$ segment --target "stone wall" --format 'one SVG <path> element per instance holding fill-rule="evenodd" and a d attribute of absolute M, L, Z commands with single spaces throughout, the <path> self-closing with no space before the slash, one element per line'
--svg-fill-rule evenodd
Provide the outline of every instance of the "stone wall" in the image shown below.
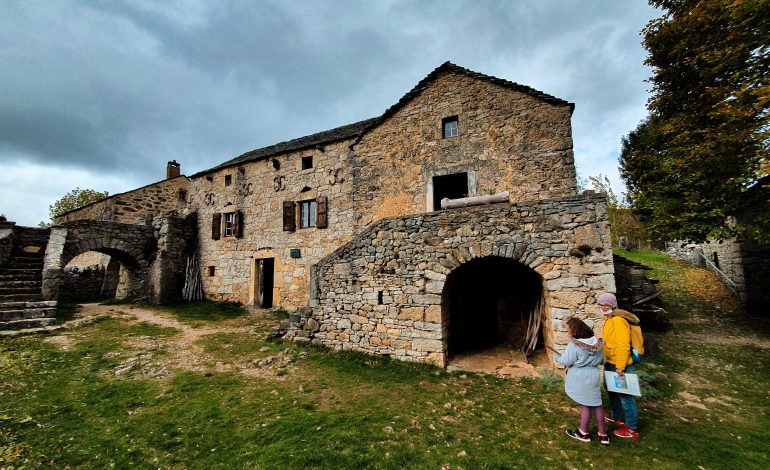
<path fill-rule="evenodd" d="M 756 316 L 767 316 L 770 311 L 770 292 L 767 288 L 767 279 L 770 279 L 770 246 L 751 240 L 744 240 L 736 238 L 731 238 L 719 241 L 711 241 L 700 244 L 684 242 L 671 242 L 667 244 L 667 252 L 673 257 L 699 267 L 704 267 L 713 271 L 714 266 L 718 267 L 720 272 L 716 273 L 722 282 L 737 293 L 747 313 Z"/>
<path fill-rule="evenodd" d="M 354 181 L 353 194 L 359 228 L 384 217 L 433 211 L 433 177 L 455 173 L 468 173 L 469 196 L 492 194 L 508 190 L 512 202 L 540 200 L 576 195 L 576 185 L 570 121 L 571 109 L 567 103 L 557 105 L 486 80 L 481 80 L 463 74 L 447 73 L 440 77 L 383 123 L 369 132 L 355 145 L 352 161 Z M 442 138 L 442 118 L 457 116 L 459 133 L 456 137 Z"/>
<path fill-rule="evenodd" d="M 6 263 L 10 257 L 13 246 L 13 230 L 9 223 L 4 225 L 0 225 L 0 266 Z M 7 224 L 8 228 L 5 228 Z"/>
<path fill-rule="evenodd" d="M 102 299 L 102 287 L 104 283 L 105 275 L 105 270 L 103 266 L 97 265 L 83 267 L 79 266 L 69 267 L 65 268 L 62 272 L 60 288 L 59 301 L 97 301 Z"/>
<path fill-rule="evenodd" d="M 448 328 L 446 312 L 442 312 L 444 284 L 449 274 L 468 261 L 479 258 L 496 257 L 514 260 L 536 272 L 542 279 L 545 302 L 543 317 L 545 342 L 562 348 L 569 340 L 561 325 L 566 316 L 575 315 L 587 321 L 598 333 L 602 319 L 595 305 L 595 295 L 615 288 L 606 201 L 603 196 L 590 195 L 554 200 L 445 210 L 432 213 L 385 219 L 370 226 L 350 242 L 319 262 L 314 269 L 312 310 L 296 317 L 288 338 L 311 340 L 337 349 L 352 349 L 393 356 L 397 358 L 446 365 Z"/>
<path fill-rule="evenodd" d="M 97 220 L 129 224 L 149 224 L 154 216 L 162 212 L 175 210 L 181 212 L 187 207 L 190 196 L 190 183 L 186 176 L 179 176 L 174 178 L 151 184 L 125 193 L 117 194 L 75 210 L 66 213 L 55 218 L 55 223 L 60 224 L 77 220 Z M 180 192 L 184 193 L 183 199 Z"/>
<path fill-rule="evenodd" d="M 255 260 L 262 258 L 275 258 L 273 299 L 274 304 L 292 310 L 307 305 L 309 292 L 308 278 L 310 266 L 352 237 L 354 228 L 350 198 L 352 187 L 349 165 L 347 161 L 349 141 L 343 141 L 316 148 L 284 154 L 272 158 L 223 169 L 194 179 L 192 183 L 192 209 L 198 212 L 199 258 L 202 269 L 203 290 L 207 298 L 242 302 L 246 304 L 254 304 Z M 285 231 L 283 225 L 283 203 L 312 200 L 324 196 L 327 200 L 328 227 L 324 228 L 300 228 L 298 221 L 294 231 Z M 239 211 L 242 220 L 240 236 L 226 236 L 221 233 L 219 239 L 212 239 L 213 215 Z M 309 156 L 313 158 L 313 168 L 301 169 L 301 158 Z M 301 250 L 298 259 L 290 255 L 291 249 Z M 228 175 L 231 185 L 224 185 Z M 210 276 L 209 267 L 215 271 Z"/>

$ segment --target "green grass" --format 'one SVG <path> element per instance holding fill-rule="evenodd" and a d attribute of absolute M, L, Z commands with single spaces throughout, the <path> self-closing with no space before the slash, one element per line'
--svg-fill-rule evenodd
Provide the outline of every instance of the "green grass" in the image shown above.
<path fill-rule="evenodd" d="M 322 468 L 438 469 L 447 464 L 452 468 L 657 468 L 770 468 L 766 447 L 770 380 L 767 321 L 746 318 L 724 301 L 719 305 L 704 301 L 702 285 L 693 286 L 694 269 L 658 254 L 630 252 L 627 257 L 651 266 L 650 277 L 661 279 L 666 306 L 673 319 L 671 333 L 659 336 L 660 350 L 639 366 L 645 396 L 640 402 L 640 439 L 632 442 L 615 439 L 609 449 L 568 439 L 563 430 L 577 425 L 577 407 L 564 395 L 560 378 L 552 373 L 533 379 L 514 380 L 456 372 L 354 352 L 332 351 L 314 346 L 266 341 L 265 333 L 280 320 L 248 316 L 237 306 L 210 302 L 165 308 L 189 327 L 222 325 L 241 329 L 199 337 L 193 345 L 200 360 L 193 368 L 172 362 L 168 374 L 152 379 L 142 372 L 170 360 L 178 353 L 181 330 L 114 318 L 69 332 L 69 347 L 61 347 L 39 336 L 0 341 L 0 468 Z M 137 358 L 141 362 L 124 374 L 115 373 Z"/>
<path fill-rule="evenodd" d="M 240 304 L 236 302 L 222 302 L 206 300 L 195 302 L 181 302 L 154 308 L 171 313 L 179 320 L 185 322 L 199 323 L 213 322 L 235 318 L 246 314 L 246 309 Z"/>

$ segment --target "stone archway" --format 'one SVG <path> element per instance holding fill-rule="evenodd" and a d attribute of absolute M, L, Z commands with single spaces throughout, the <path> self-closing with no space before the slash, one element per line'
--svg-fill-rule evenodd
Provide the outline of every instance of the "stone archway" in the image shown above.
<path fill-rule="evenodd" d="M 44 274 L 44 286 L 53 299 L 58 299 L 62 271 L 73 259 L 84 253 L 95 252 L 108 255 L 113 265 L 119 264 L 120 287 L 117 288 L 116 297 L 121 298 L 147 299 L 150 293 L 151 279 L 151 264 L 156 258 L 158 243 L 152 226 L 122 224 L 100 221 L 81 220 L 65 223 L 53 228 L 52 240 L 58 247 L 58 255 L 52 255 Z"/>
<path fill-rule="evenodd" d="M 445 330 L 448 360 L 460 354 L 471 354 L 501 346 L 518 351 L 525 351 L 531 344 L 543 346 L 544 292 L 542 277 L 531 268 L 510 258 L 495 256 L 488 256 L 470 260 L 451 271 L 446 279 L 441 300 L 442 320 Z M 532 328 L 536 337 L 528 337 L 527 331 Z"/>

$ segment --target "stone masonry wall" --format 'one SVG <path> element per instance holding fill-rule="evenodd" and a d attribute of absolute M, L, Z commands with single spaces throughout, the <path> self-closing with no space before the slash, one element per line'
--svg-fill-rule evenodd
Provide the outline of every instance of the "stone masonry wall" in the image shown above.
<path fill-rule="evenodd" d="M 182 211 L 188 206 L 190 181 L 184 176 L 179 176 L 171 179 L 165 180 L 123 193 L 114 195 L 76 210 L 63 214 L 55 219 L 56 225 L 77 220 L 97 220 L 130 224 L 148 224 L 157 213 L 174 210 Z M 184 200 L 180 196 L 180 190 L 185 193 Z"/>
<path fill-rule="evenodd" d="M 12 228 L 6 228 L 0 224 L 0 266 L 4 264 L 8 261 L 13 247 L 13 232 Z"/>
<path fill-rule="evenodd" d="M 347 162 L 349 140 L 327 145 L 320 149 L 311 149 L 288 153 L 269 159 L 247 163 L 238 167 L 226 168 L 192 180 L 192 210 L 198 211 L 199 258 L 202 269 L 203 290 L 207 298 L 234 301 L 250 304 L 254 302 L 254 259 L 275 258 L 274 304 L 292 310 L 307 305 L 309 292 L 308 282 L 310 266 L 352 237 L 354 226 L 352 219 L 350 166 Z M 323 195 L 328 201 L 328 228 L 299 228 L 299 221 L 294 232 L 283 230 L 282 202 L 311 200 Z M 236 210 L 243 214 L 241 237 L 222 236 L 219 240 L 211 239 L 213 214 Z M 301 157 L 313 156 L 313 168 L 301 170 Z M 294 248 L 300 249 L 301 258 L 292 258 L 289 251 Z M 229 174 L 231 183 L 225 186 L 225 178 Z M 214 266 L 214 275 L 209 275 L 209 266 Z M 274 167 L 272 160 L 278 161 L 279 170 Z"/>
<path fill-rule="evenodd" d="M 102 299 L 102 287 L 105 276 L 105 270 L 103 266 L 97 265 L 82 267 L 78 266 L 65 268 L 62 273 L 59 295 L 59 301 L 95 301 Z"/>
<path fill-rule="evenodd" d="M 602 196 L 590 195 L 562 199 L 516 204 L 499 204 L 385 219 L 369 227 L 347 244 L 319 262 L 314 269 L 314 299 L 309 313 L 296 317 L 288 338 L 311 340 L 338 349 L 351 349 L 380 354 L 386 354 L 402 359 L 446 365 L 447 338 L 446 319 L 442 317 L 442 292 L 447 275 L 470 259 L 494 256 L 513 259 L 532 269 L 542 277 L 546 301 L 543 323 L 546 343 L 563 349 L 569 339 L 560 325 L 567 316 L 576 315 L 600 332 L 602 318 L 595 305 L 595 296 L 602 292 L 615 290 L 606 200 Z"/>
<path fill-rule="evenodd" d="M 362 227 L 383 217 L 427 212 L 432 209 L 432 177 L 454 173 L 467 172 L 470 180 L 469 195 L 485 195 L 503 191 L 510 192 L 512 202 L 548 199 L 576 195 L 576 186 L 569 106 L 551 104 L 529 95 L 465 75 L 452 73 L 443 75 L 381 125 L 367 133 L 355 147 L 352 161 L 354 178 L 354 200 L 357 212 L 357 226 Z M 458 116 L 459 136 L 442 139 L 442 118 Z"/>

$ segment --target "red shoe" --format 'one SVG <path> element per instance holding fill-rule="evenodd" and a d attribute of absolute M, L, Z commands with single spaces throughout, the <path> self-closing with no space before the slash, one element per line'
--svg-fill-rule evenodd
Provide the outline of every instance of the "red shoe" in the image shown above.
<path fill-rule="evenodd" d="M 623 438 L 631 438 L 635 439 L 639 438 L 639 433 L 635 430 L 631 429 L 624 425 L 623 427 L 614 431 L 613 434 L 618 437 Z"/>

